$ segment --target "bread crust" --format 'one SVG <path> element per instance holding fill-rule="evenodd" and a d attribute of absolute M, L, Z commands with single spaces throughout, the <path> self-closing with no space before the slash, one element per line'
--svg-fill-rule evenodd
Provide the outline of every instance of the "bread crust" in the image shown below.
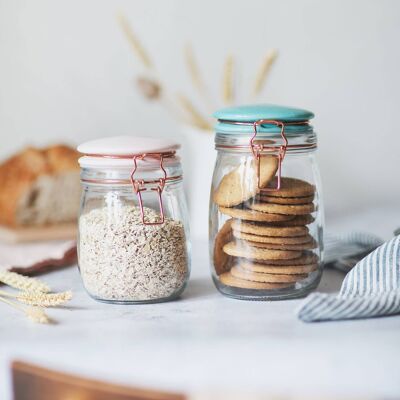
<path fill-rule="evenodd" d="M 79 167 L 78 163 L 79 153 L 69 146 L 63 145 L 56 145 L 42 149 L 31 147 L 27 148 L 3 162 L 0 166 L 0 224 L 10 226 L 17 226 L 17 210 L 19 201 L 32 186 L 39 177 L 46 175 L 54 175 L 61 172 L 74 171 L 78 171 Z"/>

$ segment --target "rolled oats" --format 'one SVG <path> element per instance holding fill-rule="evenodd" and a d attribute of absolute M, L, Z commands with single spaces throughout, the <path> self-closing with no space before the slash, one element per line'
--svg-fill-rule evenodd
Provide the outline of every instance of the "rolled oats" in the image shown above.
<path fill-rule="evenodd" d="M 79 246 L 79 265 L 84 284 L 87 290 L 92 296 L 103 300 L 120 301 L 140 301 L 166 299 L 175 295 L 183 289 L 188 275 L 188 257 L 186 247 L 186 238 L 183 224 L 179 221 L 166 217 L 164 223 L 160 225 L 143 225 L 139 207 L 133 206 L 122 206 L 118 208 L 100 208 L 94 209 L 81 216 L 79 222 L 80 233 Z M 159 214 L 152 209 L 144 208 L 146 219 L 153 222 L 159 220 Z"/>

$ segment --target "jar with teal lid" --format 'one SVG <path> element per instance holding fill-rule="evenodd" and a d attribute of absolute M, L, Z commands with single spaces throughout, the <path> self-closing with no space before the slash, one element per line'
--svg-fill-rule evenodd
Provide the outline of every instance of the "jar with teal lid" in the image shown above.
<path fill-rule="evenodd" d="M 323 228 L 324 222 L 319 171 L 315 156 L 317 145 L 317 136 L 310 122 L 314 114 L 308 110 L 266 104 L 225 108 L 213 114 L 218 119 L 215 129 L 215 146 L 218 153 L 213 176 L 210 200 L 210 228 L 209 235 L 212 278 L 217 288 L 224 295 L 238 299 L 259 300 L 288 299 L 304 296 L 317 286 L 322 275 L 323 259 Z"/>

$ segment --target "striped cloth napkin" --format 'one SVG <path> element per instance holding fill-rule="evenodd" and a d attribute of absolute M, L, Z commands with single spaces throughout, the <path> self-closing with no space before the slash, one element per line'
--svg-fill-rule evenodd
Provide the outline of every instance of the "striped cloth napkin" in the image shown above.
<path fill-rule="evenodd" d="M 345 277 L 338 295 L 315 293 L 308 296 L 302 303 L 297 311 L 298 317 L 305 322 L 368 318 L 395 314 L 400 313 L 400 234 L 379 247 L 360 261 L 356 265 Z"/>
<path fill-rule="evenodd" d="M 378 247 L 385 242 L 380 237 L 364 232 L 351 232 L 343 234 L 337 235 L 328 233 L 324 235 L 324 267 L 333 268 L 341 271 L 347 273 L 361 260 Z"/>

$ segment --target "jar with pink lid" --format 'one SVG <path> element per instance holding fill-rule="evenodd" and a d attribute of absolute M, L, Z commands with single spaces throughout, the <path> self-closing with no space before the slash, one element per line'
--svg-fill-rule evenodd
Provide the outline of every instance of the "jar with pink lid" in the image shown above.
<path fill-rule="evenodd" d="M 99 139 L 80 144 L 77 150 L 83 154 L 79 161 L 81 167 L 82 197 L 79 221 L 78 256 L 79 268 L 85 288 L 94 299 L 107 302 L 128 304 L 161 302 L 175 299 L 183 292 L 188 280 L 190 268 L 190 248 L 187 207 L 183 189 L 181 161 L 176 153 L 180 146 L 172 141 L 158 138 L 122 136 Z"/>

